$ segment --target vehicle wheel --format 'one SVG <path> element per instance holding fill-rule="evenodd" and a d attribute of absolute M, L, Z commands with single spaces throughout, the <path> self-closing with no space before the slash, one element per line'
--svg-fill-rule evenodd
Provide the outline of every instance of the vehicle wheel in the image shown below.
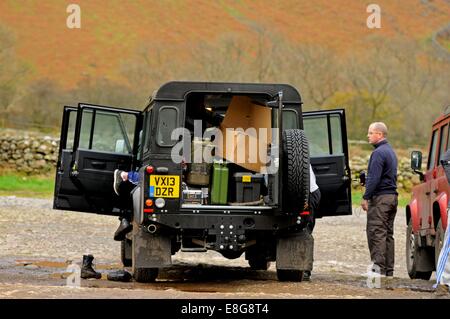
<path fill-rule="evenodd" d="M 442 226 L 442 220 L 440 220 L 438 224 L 436 229 L 435 242 L 435 269 L 437 269 L 438 265 L 439 256 L 444 242 L 444 237 L 445 233 Z"/>
<path fill-rule="evenodd" d="M 283 210 L 286 212 L 297 212 L 304 209 L 303 208 L 307 205 L 309 196 L 309 151 L 307 138 L 303 130 L 295 129 L 283 130 L 282 142 L 283 170 Z"/>
<path fill-rule="evenodd" d="M 271 263 L 265 259 L 261 258 L 253 258 L 248 260 L 249 265 L 252 270 L 267 270 L 270 266 Z"/>
<path fill-rule="evenodd" d="M 131 267 L 132 265 L 131 253 L 132 251 L 132 241 L 128 239 L 126 239 L 121 241 L 121 260 L 123 264 L 124 267 Z"/>
<path fill-rule="evenodd" d="M 133 272 L 133 275 L 134 279 L 138 282 L 145 283 L 154 282 L 156 279 L 158 275 L 158 268 L 135 268 Z"/>
<path fill-rule="evenodd" d="M 277 276 L 279 281 L 284 281 L 301 282 L 303 279 L 303 271 L 298 270 L 282 269 L 277 269 Z"/>
<path fill-rule="evenodd" d="M 408 274 L 411 279 L 418 279 L 429 280 L 433 271 L 428 271 L 424 272 L 416 271 L 417 265 L 417 260 L 416 255 L 417 257 L 419 247 L 416 247 L 415 242 L 415 235 L 412 228 L 412 219 L 410 219 L 407 229 L 406 236 L 406 261 Z"/>

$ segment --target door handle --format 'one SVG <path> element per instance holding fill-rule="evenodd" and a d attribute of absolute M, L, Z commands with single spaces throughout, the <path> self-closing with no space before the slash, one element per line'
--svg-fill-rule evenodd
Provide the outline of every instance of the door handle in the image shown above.
<path fill-rule="evenodd" d="M 91 165 L 96 168 L 102 169 L 106 168 L 106 163 L 104 162 L 98 161 L 94 161 L 96 162 L 91 162 Z"/>

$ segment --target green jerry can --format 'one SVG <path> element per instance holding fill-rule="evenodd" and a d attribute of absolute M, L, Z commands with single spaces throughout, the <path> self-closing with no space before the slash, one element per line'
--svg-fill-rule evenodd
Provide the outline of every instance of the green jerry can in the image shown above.
<path fill-rule="evenodd" d="M 227 205 L 228 187 L 229 170 L 226 163 L 220 162 L 214 162 L 213 167 L 212 185 L 211 196 L 211 204 L 218 204 Z"/>

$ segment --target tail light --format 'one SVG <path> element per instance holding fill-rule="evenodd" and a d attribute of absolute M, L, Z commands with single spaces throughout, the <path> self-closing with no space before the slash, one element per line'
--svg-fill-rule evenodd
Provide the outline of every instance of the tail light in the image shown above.
<path fill-rule="evenodd" d="M 302 216 L 309 216 L 310 214 L 310 212 L 308 211 L 303 211 L 302 213 L 301 211 L 299 215 Z"/>
<path fill-rule="evenodd" d="M 146 171 L 148 174 L 152 174 L 154 171 L 154 167 L 150 165 L 146 167 Z"/>

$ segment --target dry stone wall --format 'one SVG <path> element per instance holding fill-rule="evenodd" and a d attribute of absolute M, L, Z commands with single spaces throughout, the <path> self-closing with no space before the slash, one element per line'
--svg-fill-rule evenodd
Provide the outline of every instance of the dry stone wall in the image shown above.
<path fill-rule="evenodd" d="M 1 152 L 0 159 L 0 167 L 14 170 L 31 174 L 38 174 L 48 172 L 55 168 L 59 149 L 59 139 L 53 136 L 44 135 L 18 131 L 6 131 L 0 130 L 0 148 Z M 409 192 L 413 186 L 419 183 L 418 175 L 414 174 L 410 168 L 410 158 L 399 158 L 398 177 L 398 186 L 401 191 Z M 350 159 L 350 165 L 352 173 L 353 187 L 356 189 L 363 189 L 358 185 L 359 172 L 363 170 L 367 171 L 367 165 L 369 160 L 370 152 L 362 156 L 355 156 Z"/>
<path fill-rule="evenodd" d="M 398 168 L 397 185 L 400 191 L 410 192 L 412 187 L 420 183 L 419 176 L 413 172 L 410 166 L 410 157 L 400 157 L 398 160 Z M 350 159 L 350 165 L 352 173 L 353 188 L 357 189 L 361 189 L 358 182 L 359 180 L 359 174 L 362 170 L 367 172 L 367 167 L 369 160 L 370 154 L 368 151 L 368 154 L 363 156 L 356 156 Z"/>
<path fill-rule="evenodd" d="M 55 168 L 57 160 L 59 147 L 59 139 L 51 136 L 44 135 L 33 133 L 20 132 L 8 130 L 0 130 L 0 167 L 30 174 L 39 174 L 49 172 Z"/>

